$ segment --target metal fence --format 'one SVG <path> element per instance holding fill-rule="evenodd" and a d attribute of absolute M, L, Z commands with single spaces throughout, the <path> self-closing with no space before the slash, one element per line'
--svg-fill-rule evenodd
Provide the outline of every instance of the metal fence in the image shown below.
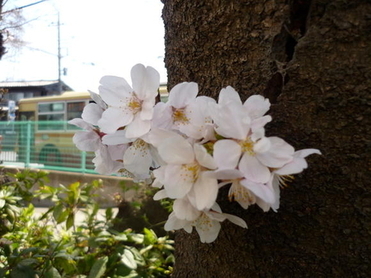
<path fill-rule="evenodd" d="M 16 121 L 12 122 L 0 122 L 0 138 L 1 142 L 0 159 L 3 165 L 12 165 L 31 168 L 39 168 L 53 170 L 68 171 L 86 173 L 96 173 L 92 161 L 94 154 L 83 152 L 77 149 L 73 143 L 72 138 L 74 134 L 78 129 L 64 121 Z"/>

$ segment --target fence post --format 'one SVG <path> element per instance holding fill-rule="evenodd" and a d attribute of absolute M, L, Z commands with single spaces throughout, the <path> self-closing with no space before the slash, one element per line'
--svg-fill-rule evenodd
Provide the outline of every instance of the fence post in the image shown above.
<path fill-rule="evenodd" d="M 82 173 L 85 173 L 86 171 L 86 152 L 84 151 L 79 152 L 81 153 L 81 169 Z"/>
<path fill-rule="evenodd" d="M 25 166 L 26 168 L 29 167 L 30 163 L 31 149 L 31 123 L 29 120 L 27 123 L 27 130 L 26 147 L 26 157 Z"/>

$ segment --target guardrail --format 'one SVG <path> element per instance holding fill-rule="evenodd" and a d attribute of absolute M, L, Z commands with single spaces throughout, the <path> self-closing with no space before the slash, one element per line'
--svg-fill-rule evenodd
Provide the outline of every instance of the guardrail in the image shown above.
<path fill-rule="evenodd" d="M 0 160 L 4 165 L 12 165 L 30 168 L 40 168 L 52 170 L 86 173 L 96 174 L 92 160 L 95 154 L 83 152 L 77 149 L 73 143 L 72 138 L 74 134 L 78 129 L 64 121 L 15 121 L 13 122 L 0 122 L 0 136 L 1 141 Z"/>

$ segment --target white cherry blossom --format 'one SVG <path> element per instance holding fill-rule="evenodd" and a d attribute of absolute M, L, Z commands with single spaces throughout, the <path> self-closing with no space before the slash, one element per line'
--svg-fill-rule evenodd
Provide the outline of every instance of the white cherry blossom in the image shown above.
<path fill-rule="evenodd" d="M 137 64 L 131 69 L 132 87 L 123 78 L 112 76 L 104 76 L 100 81 L 101 85 L 99 91 L 102 98 L 108 105 L 101 118 L 98 123 L 102 131 L 106 133 L 113 133 L 121 127 L 126 127 L 126 136 L 129 138 L 137 138 L 145 134 L 150 130 L 156 96 L 159 85 L 159 74 L 153 67 L 145 67 L 141 64 Z"/>

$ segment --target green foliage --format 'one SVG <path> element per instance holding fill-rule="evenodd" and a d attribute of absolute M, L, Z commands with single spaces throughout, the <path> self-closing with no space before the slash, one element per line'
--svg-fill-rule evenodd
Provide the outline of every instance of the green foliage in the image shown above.
<path fill-rule="evenodd" d="M 25 171 L 11 176 L 15 181 L 8 181 L 0 185 L 0 221 L 6 226 L 0 225 L 0 277 L 11 278 L 15 277 L 36 278 L 91 278 L 108 277 L 112 278 L 131 277 L 168 277 L 171 273 L 174 261 L 172 241 L 166 237 L 158 237 L 153 230 L 145 228 L 142 233 L 135 233 L 130 228 L 120 232 L 113 229 L 114 214 L 112 208 L 106 208 L 104 217 L 98 217 L 102 210 L 94 199 L 94 192 L 103 185 L 100 181 L 95 181 L 90 184 L 73 183 L 67 186 L 61 185 L 57 188 L 46 185 L 47 181 L 47 173 L 42 171 L 37 172 Z M 34 207 L 30 202 L 33 197 L 52 200 L 53 204 L 46 212 L 40 215 L 35 214 Z M 77 224 L 75 220 L 77 213 L 83 213 L 86 219 L 81 223 Z M 35 184 L 40 188 L 32 194 L 30 190 Z"/>

